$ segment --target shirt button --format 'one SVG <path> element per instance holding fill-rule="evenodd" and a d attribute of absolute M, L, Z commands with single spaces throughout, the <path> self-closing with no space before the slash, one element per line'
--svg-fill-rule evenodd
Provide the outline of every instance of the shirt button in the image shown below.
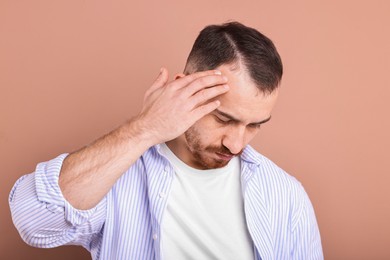
<path fill-rule="evenodd" d="M 153 234 L 152 238 L 154 239 L 152 240 L 156 240 L 158 238 L 157 234 Z"/>
<path fill-rule="evenodd" d="M 163 192 L 160 192 L 159 195 L 160 198 L 163 198 L 167 195 Z"/>

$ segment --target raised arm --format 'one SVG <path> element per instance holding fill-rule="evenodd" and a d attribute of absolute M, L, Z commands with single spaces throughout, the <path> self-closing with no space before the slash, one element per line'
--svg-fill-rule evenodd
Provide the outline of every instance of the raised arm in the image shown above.
<path fill-rule="evenodd" d="M 66 200 L 74 207 L 78 209 L 89 209 L 97 205 L 118 179 L 149 147 L 175 138 L 183 133 L 198 120 L 218 107 L 220 102 L 214 99 L 229 90 L 225 79 L 219 71 L 206 71 L 193 74 L 168 82 L 168 71 L 163 68 L 156 80 L 146 93 L 144 98 L 144 102 L 141 112 L 135 117 L 116 129 L 87 146 L 71 154 L 64 160 L 59 178 L 59 185 Z"/>

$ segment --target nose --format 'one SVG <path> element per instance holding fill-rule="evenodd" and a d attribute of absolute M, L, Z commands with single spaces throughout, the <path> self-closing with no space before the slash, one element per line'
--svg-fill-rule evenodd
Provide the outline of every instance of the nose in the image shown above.
<path fill-rule="evenodd" d="M 229 151 L 233 154 L 239 154 L 246 144 L 245 141 L 246 130 L 245 127 L 237 126 L 228 129 L 227 130 L 222 141 L 222 143 L 225 147 L 229 149 Z"/>

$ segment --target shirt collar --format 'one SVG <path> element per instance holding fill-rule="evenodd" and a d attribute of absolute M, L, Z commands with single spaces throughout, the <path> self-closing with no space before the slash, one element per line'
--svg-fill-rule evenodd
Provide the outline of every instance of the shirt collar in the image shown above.
<path fill-rule="evenodd" d="M 258 165 L 262 163 L 262 156 L 253 148 L 249 145 L 247 145 L 244 149 L 241 155 L 241 159 L 244 161 L 249 163 Z"/>

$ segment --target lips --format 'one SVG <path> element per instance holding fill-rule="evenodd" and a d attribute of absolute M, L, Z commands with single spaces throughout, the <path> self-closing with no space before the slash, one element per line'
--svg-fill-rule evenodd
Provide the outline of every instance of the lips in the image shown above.
<path fill-rule="evenodd" d="M 234 156 L 234 155 L 229 154 L 225 154 L 216 152 L 217 156 L 221 159 L 227 161 L 231 160 Z"/>

